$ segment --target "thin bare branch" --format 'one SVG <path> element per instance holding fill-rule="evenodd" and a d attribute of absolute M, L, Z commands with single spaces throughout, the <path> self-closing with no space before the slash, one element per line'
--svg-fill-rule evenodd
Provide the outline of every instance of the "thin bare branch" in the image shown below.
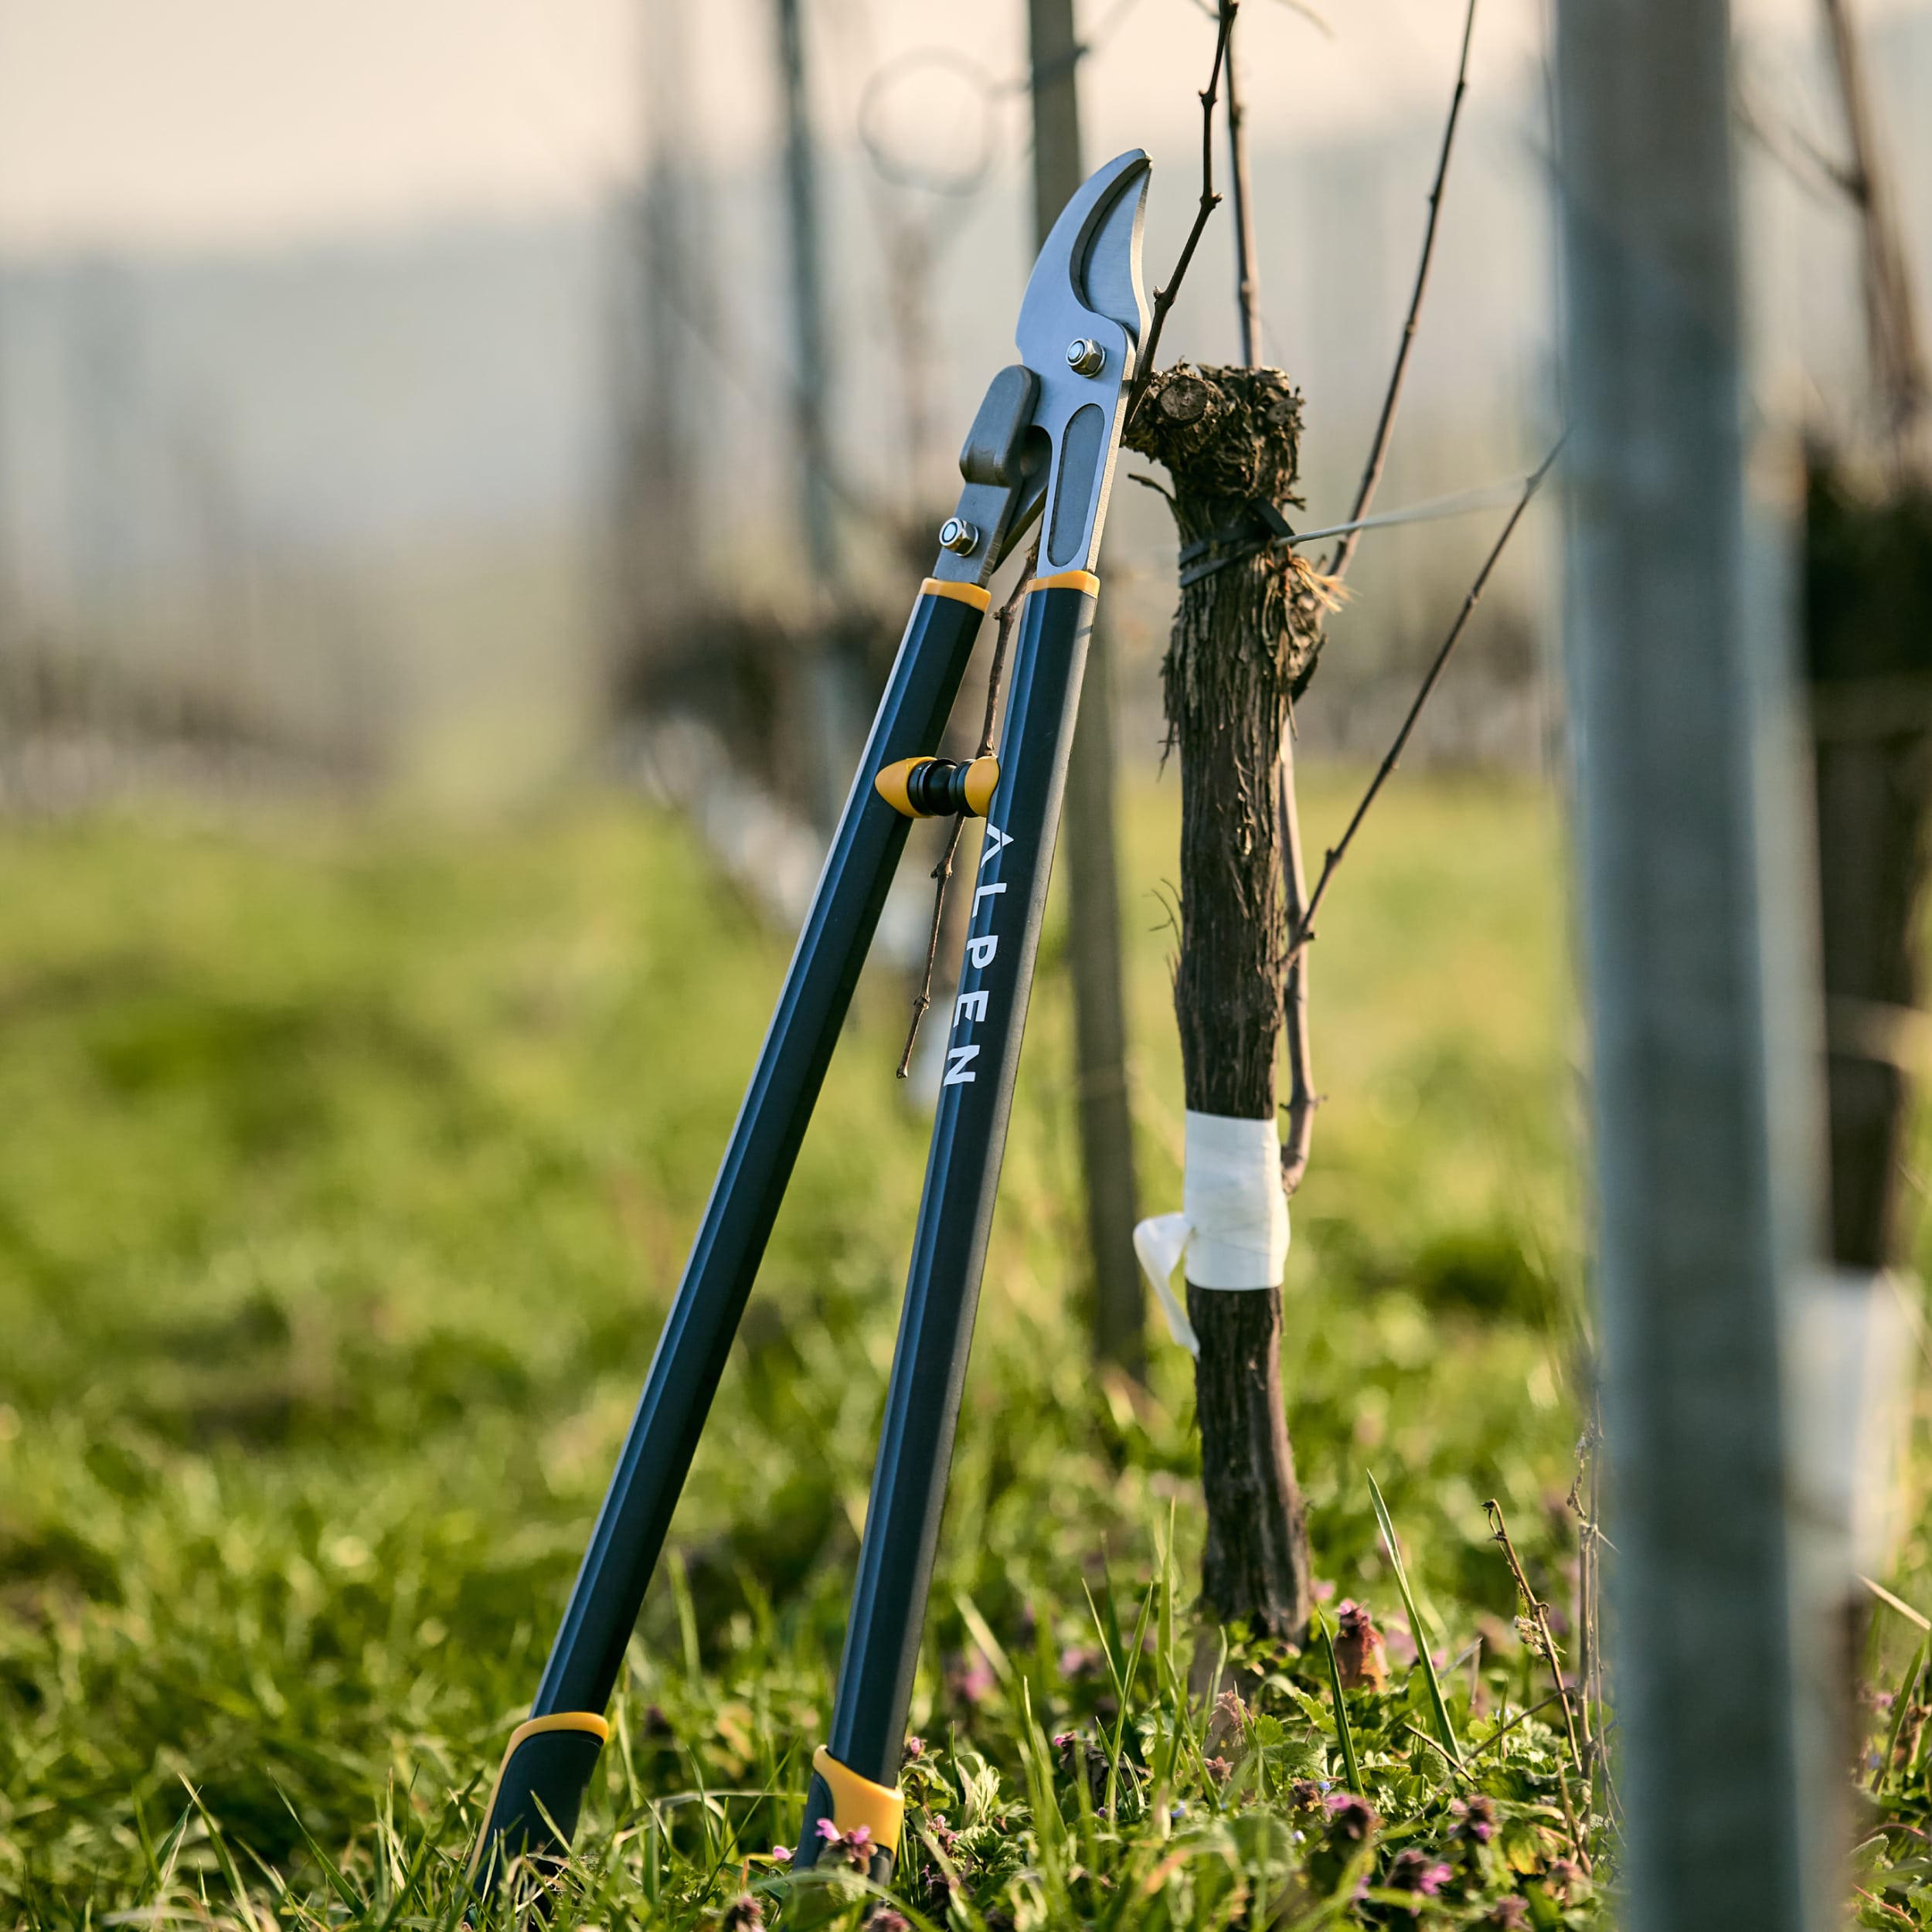
<path fill-rule="evenodd" d="M 940 859 L 931 875 L 937 884 L 921 986 L 914 998 L 908 1031 L 896 1076 L 903 1080 L 909 1077 L 910 1064 L 921 1022 L 931 1002 L 931 988 L 941 935 L 947 893 L 964 823 L 963 815 L 955 818 Z"/>
<path fill-rule="evenodd" d="M 1289 1086 L 1280 1155 L 1281 1184 L 1284 1195 L 1292 1198 L 1305 1175 L 1311 1153 L 1315 1111 L 1319 1103 L 1312 1082 L 1306 949 L 1298 947 L 1284 972 L 1282 1018 Z M 1298 934 L 1307 920 L 1308 888 L 1300 835 L 1295 787 L 1292 716 L 1281 737 L 1281 757 L 1277 777 L 1277 815 L 1287 930 Z"/>
<path fill-rule="evenodd" d="M 1286 966 L 1291 967 L 1314 937 L 1314 920 L 1332 879 L 1373 802 L 1396 765 L 1423 709 L 1521 519 L 1563 447 L 1561 439 L 1526 481 L 1519 498 L 1483 564 L 1448 633 L 1426 674 L 1391 746 L 1355 809 L 1338 845 L 1326 852 L 1324 865 L 1301 919 L 1291 931 Z"/>
<path fill-rule="evenodd" d="M 1561 1659 L 1551 1628 L 1547 1606 L 1534 1593 L 1509 1536 L 1499 1503 L 1492 1498 L 1484 1504 L 1492 1528 L 1492 1539 L 1500 1546 L 1522 1603 L 1523 1614 L 1518 1618 L 1519 1628 L 1533 1651 L 1539 1651 L 1550 1668 L 1555 1689 L 1561 1704 L 1573 1762 L 1580 1771 L 1583 1768 L 1583 1760 Z M 1577 1835 L 1572 1819 L 1573 1837 Z"/>
<path fill-rule="evenodd" d="M 1155 371 L 1156 353 L 1166 318 L 1176 298 L 1209 217 L 1221 199 L 1213 185 L 1213 153 L 1215 110 L 1239 0 L 1221 0 L 1216 42 L 1208 87 L 1199 94 L 1202 107 L 1202 176 L 1200 199 L 1192 227 L 1167 284 L 1155 291 L 1148 335 L 1138 354 L 1137 372 L 1129 395 L 1124 420 L 1131 422 Z"/>
<path fill-rule="evenodd" d="M 1316 1097 L 1312 1084 L 1306 957 L 1297 954 L 1284 972 L 1282 1015 L 1289 1089 L 1280 1155 L 1281 1182 L 1284 1195 L 1293 1196 L 1305 1174 L 1310 1157 Z M 1226 114 L 1236 253 L 1236 302 L 1243 361 L 1250 368 L 1258 363 L 1260 329 L 1259 283 L 1246 123 L 1240 102 L 1236 45 L 1230 29 L 1226 53 Z M 1308 892 L 1296 801 L 1292 713 L 1283 730 L 1277 774 L 1277 836 L 1287 930 L 1296 933 L 1303 920 Z"/>
<path fill-rule="evenodd" d="M 922 982 L 913 999 L 908 1032 L 896 1073 L 898 1079 L 907 1078 L 920 1027 L 931 1002 L 931 988 L 941 937 L 947 894 L 964 822 L 964 815 L 955 818 L 945 849 L 931 876 L 937 883 Z M 976 757 L 988 756 L 994 749 L 998 707 L 1013 626 L 1026 591 L 1032 587 L 1038 555 L 1037 539 L 1012 591 L 996 614 L 997 631 L 994 655 L 989 672 L 985 713 Z"/>
<path fill-rule="evenodd" d="M 1230 21 L 1226 60 L 1226 114 L 1236 272 L 1236 303 L 1242 361 L 1249 368 L 1257 366 L 1261 332 L 1257 256 L 1246 123 L 1240 94 L 1236 46 Z"/>
<path fill-rule="evenodd" d="M 1823 0 L 1854 162 L 1850 189 L 1861 215 L 1867 333 L 1872 376 L 1883 406 L 1894 461 L 1902 470 L 1925 461 L 1922 432 L 1932 384 L 1927 351 L 1920 329 L 1904 234 L 1890 172 L 1885 165 L 1866 78 L 1862 49 L 1845 0 Z"/>
<path fill-rule="evenodd" d="M 993 659 L 989 671 L 986 707 L 981 735 L 975 757 L 990 756 L 995 749 L 997 711 L 1012 631 L 1024 597 L 1032 585 L 1038 560 L 1039 541 L 1036 536 L 1012 592 L 996 614 L 996 640 Z"/>
<path fill-rule="evenodd" d="M 1308 895 L 1294 794 L 1292 713 L 1283 730 L 1276 792 L 1287 927 L 1291 943 L 1283 970 L 1282 1012 L 1289 1083 L 1280 1162 L 1284 1192 L 1291 1197 L 1307 1172 L 1318 1099 L 1312 1086 L 1306 952 L 1315 904 L 1339 854 L 1330 854 L 1314 898 Z M 1477 0 L 1468 0 L 1455 82 L 1434 182 L 1418 272 L 1372 447 L 1348 522 L 1357 526 L 1366 515 L 1384 468 L 1428 283 L 1447 172 L 1465 92 Z M 1234 147 L 1237 219 L 1243 239 L 1250 237 L 1244 153 L 1230 52 L 1229 77 L 1230 138 Z M 1361 532 L 1358 527 L 1343 531 L 1325 573 L 1338 583 L 1352 558 Z M 1246 341 L 1251 289 L 1245 273 L 1241 288 Z M 1253 259 L 1251 245 L 1243 257 L 1244 270 Z"/>
<path fill-rule="evenodd" d="M 1429 211 L 1417 277 L 1377 427 L 1349 521 L 1353 522 L 1364 516 L 1378 487 L 1385 466 L 1430 276 L 1445 185 L 1464 96 L 1477 0 L 1468 1 L 1457 75 L 1434 182 L 1429 196 Z M 1350 532 L 1342 538 L 1325 568 L 1325 575 L 1338 578 L 1345 574 L 1359 539 L 1359 532 Z"/>
<path fill-rule="evenodd" d="M 1862 185 L 1854 166 L 1836 159 L 1774 107 L 1760 100 L 1740 77 L 1734 83 L 1733 109 L 1738 125 L 1783 168 L 1794 182 L 1807 192 L 1828 197 L 1835 203 L 1842 198 L 1859 205 Z"/>
<path fill-rule="evenodd" d="M 1467 1781 L 1472 1781 L 1466 1766 L 1450 1754 L 1446 1747 L 1437 1740 L 1412 1723 L 1404 1722 L 1402 1728 L 1436 1753 L 1444 1761 L 1453 1774 Z"/>
<path fill-rule="evenodd" d="M 1281 0 L 1281 3 L 1290 11 L 1301 16 L 1318 30 L 1325 39 L 1332 40 L 1335 38 L 1334 29 L 1325 17 L 1301 0 Z"/>

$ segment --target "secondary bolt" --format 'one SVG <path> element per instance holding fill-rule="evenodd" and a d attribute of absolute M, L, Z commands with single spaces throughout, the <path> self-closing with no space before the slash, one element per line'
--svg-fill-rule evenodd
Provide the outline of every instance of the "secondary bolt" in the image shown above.
<path fill-rule="evenodd" d="M 939 540 L 942 547 L 949 552 L 962 556 L 969 554 L 978 546 L 981 534 L 975 526 L 955 515 L 947 519 L 939 532 Z"/>
<path fill-rule="evenodd" d="M 1077 373 L 1090 377 L 1099 375 L 1105 364 L 1105 351 L 1102 345 L 1091 338 L 1080 338 L 1070 343 L 1066 352 L 1066 360 L 1070 368 Z"/>

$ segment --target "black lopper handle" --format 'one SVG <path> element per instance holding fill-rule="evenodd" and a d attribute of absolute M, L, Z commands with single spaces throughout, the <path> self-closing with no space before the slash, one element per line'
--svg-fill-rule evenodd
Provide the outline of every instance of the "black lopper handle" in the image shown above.
<path fill-rule="evenodd" d="M 533 1705 L 532 1719 L 514 1733 L 493 1791 L 470 1869 L 485 1885 L 518 1855 L 554 1859 L 566 1851 L 606 1730 L 603 1716 L 873 934 L 910 823 L 876 787 L 875 775 L 887 767 L 931 753 L 950 714 L 989 595 L 975 586 L 927 580 L 914 608 L 720 1169 Z"/>
<path fill-rule="evenodd" d="M 1029 595 L 1022 622 L 999 767 L 975 881 L 966 957 L 957 995 L 948 1009 L 946 1061 L 828 1747 L 816 1756 L 796 1863 L 809 1866 L 822 1849 L 821 1820 L 846 1835 L 863 1825 L 875 1849 L 875 1876 L 889 1870 L 898 1834 L 897 1784 L 910 1702 L 1049 877 L 1098 580 L 1078 570 L 1041 580 Z"/>

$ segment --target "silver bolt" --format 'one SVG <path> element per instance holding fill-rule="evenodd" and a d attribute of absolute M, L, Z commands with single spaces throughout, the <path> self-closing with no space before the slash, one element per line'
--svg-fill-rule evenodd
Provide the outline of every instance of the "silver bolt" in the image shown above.
<path fill-rule="evenodd" d="M 940 529 L 939 539 L 941 546 L 949 552 L 962 556 L 969 554 L 978 546 L 981 534 L 975 526 L 963 519 L 955 516 L 947 519 Z"/>
<path fill-rule="evenodd" d="M 1104 366 L 1106 357 L 1104 347 L 1091 338 L 1080 338 L 1070 343 L 1065 355 L 1069 368 L 1085 376 L 1097 376 Z"/>

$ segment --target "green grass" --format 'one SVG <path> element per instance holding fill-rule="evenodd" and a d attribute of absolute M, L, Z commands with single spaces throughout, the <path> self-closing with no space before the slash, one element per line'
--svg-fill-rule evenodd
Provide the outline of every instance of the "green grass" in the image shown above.
<path fill-rule="evenodd" d="M 448 1925 L 480 1795 L 534 1685 L 789 951 L 708 870 L 683 828 L 620 801 L 590 799 L 485 835 L 295 817 L 234 830 L 164 813 L 0 831 L 0 1890 L 14 1924 Z M 1470 1779 L 1450 1773 L 1423 1674 L 1344 1693 L 1351 1743 L 1379 1827 L 1323 1801 L 1343 1771 L 1326 1652 L 1242 1655 L 1245 1702 L 1213 1696 L 1219 1639 L 1194 1611 L 1199 1529 L 1189 1364 L 1161 1340 L 1145 1400 L 1094 1373 L 1083 1341 L 1066 996 L 1052 934 L 1044 953 L 914 1706 L 913 1825 L 900 1908 L 968 1925 L 1493 1924 L 1590 1922 L 1592 1887 L 1567 1873 L 1560 1735 L 1537 1717 L 1484 1744 L 1539 1689 L 1481 1503 L 1498 1497 L 1538 1589 L 1570 1609 L 1580 1225 L 1559 824 L 1550 798 L 1527 786 L 1403 779 L 1338 879 L 1312 964 L 1320 1114 L 1313 1171 L 1295 1206 L 1284 1357 L 1291 1423 L 1323 1584 L 1403 1624 L 1366 1472 L 1382 1482 Z M 823 1739 L 926 1134 L 893 1082 L 905 989 L 883 975 L 864 985 L 640 1628 L 579 1842 L 581 1919 L 675 1926 L 714 1922 L 748 1883 L 790 1923 L 863 1913 L 855 1882 L 802 1887 L 762 1859 L 796 1832 L 811 1749 Z M 1175 868 L 1173 783 L 1131 800 L 1126 852 L 1143 1196 L 1148 1212 L 1179 1204 L 1179 1086 L 1161 889 Z M 1318 775 L 1308 806 L 1315 849 L 1347 807 L 1346 779 Z M 1493 1837 L 1458 1806 L 1480 1786 L 1498 1809 Z M 1386 1888 L 1442 1864 L 1434 1899 Z"/>

